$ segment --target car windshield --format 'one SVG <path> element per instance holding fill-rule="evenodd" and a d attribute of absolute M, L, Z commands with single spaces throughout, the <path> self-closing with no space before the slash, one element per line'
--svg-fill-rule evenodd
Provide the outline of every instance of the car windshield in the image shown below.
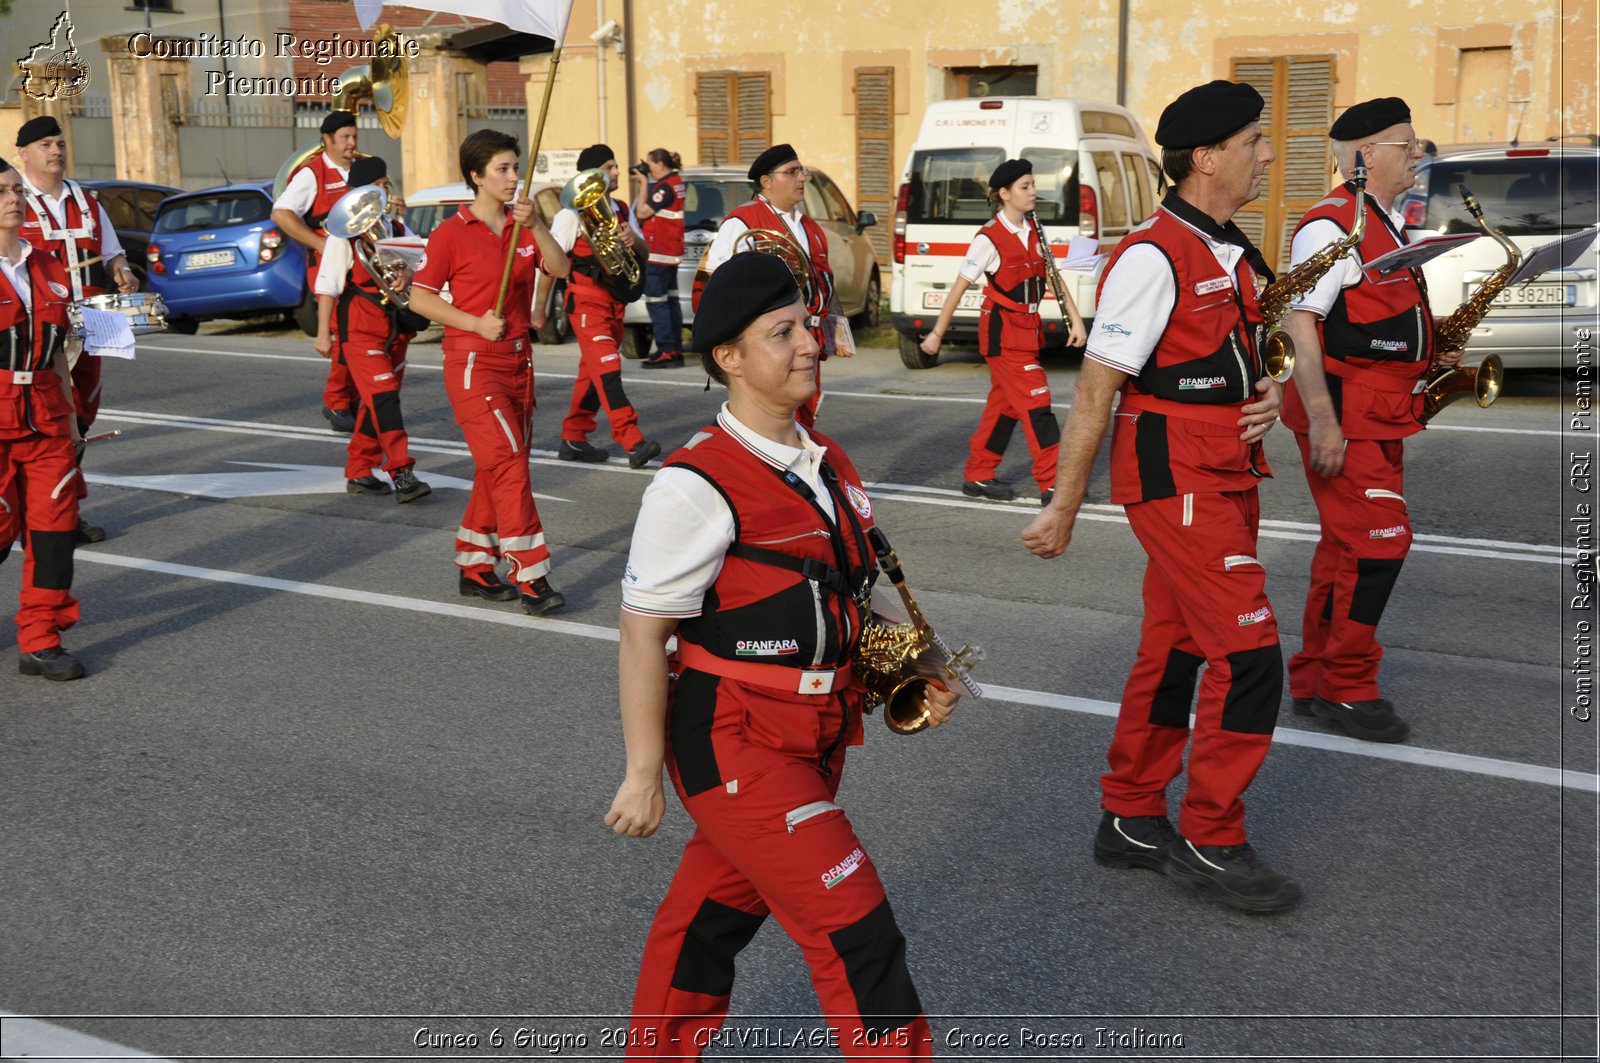
<path fill-rule="evenodd" d="M 1434 162 L 1429 170 L 1425 228 L 1450 233 L 1476 231 L 1477 227 L 1464 207 L 1457 185 L 1466 184 L 1480 204 L 1487 223 L 1509 236 L 1545 235 L 1579 230 L 1593 223 L 1596 207 L 1597 157 L 1563 157 L 1552 155 L 1475 160 L 1445 159 Z"/>
<path fill-rule="evenodd" d="M 214 229 L 266 221 L 270 217 L 271 202 L 264 193 L 249 191 L 237 191 L 185 199 L 165 205 L 156 220 L 155 231 L 169 233 Z"/>
<path fill-rule="evenodd" d="M 906 221 L 911 224 L 949 222 L 984 223 L 994 214 L 987 201 L 987 178 L 1005 157 L 1000 148 L 966 147 L 915 152 L 911 161 Z"/>
<path fill-rule="evenodd" d="M 686 176 L 684 221 L 685 231 L 715 232 L 720 226 L 728 211 L 752 198 L 752 184 L 747 179 L 730 177 L 706 177 Z"/>

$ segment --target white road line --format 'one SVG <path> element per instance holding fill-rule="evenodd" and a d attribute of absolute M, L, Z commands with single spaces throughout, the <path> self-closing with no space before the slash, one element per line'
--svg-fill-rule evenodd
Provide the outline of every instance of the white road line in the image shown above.
<path fill-rule="evenodd" d="M 611 642 L 619 641 L 615 628 L 576 622 L 530 617 L 518 612 L 501 611 L 476 605 L 461 605 L 358 590 L 92 551 L 77 551 L 76 561 L 361 604 L 412 612 L 558 633 Z M 1340 753 L 1591 792 L 1600 793 L 1600 775 L 1408 746 L 1381 746 L 1338 736 L 1280 727 L 1274 734 L 1273 742 Z M 983 683 L 989 699 L 1024 705 L 1110 717 L 1117 715 L 1116 703 Z"/>
<path fill-rule="evenodd" d="M 20 1017 L 13 1013 L 0 1010 L 0 1059 L 45 1059 L 70 1063 L 93 1060 L 137 1059 L 168 1063 L 165 1059 L 104 1039 L 32 1018 Z"/>

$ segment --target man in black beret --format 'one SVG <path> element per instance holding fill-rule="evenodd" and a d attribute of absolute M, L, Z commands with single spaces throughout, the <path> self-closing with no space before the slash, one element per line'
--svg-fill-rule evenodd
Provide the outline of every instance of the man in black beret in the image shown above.
<path fill-rule="evenodd" d="M 1281 695 L 1283 665 L 1276 623 L 1257 554 L 1258 481 L 1270 474 L 1260 440 L 1276 419 L 1281 389 L 1265 374 L 1258 342 L 1261 255 L 1230 219 L 1256 195 L 1274 154 L 1258 120 L 1264 101 L 1249 85 L 1217 81 L 1187 91 L 1164 110 L 1156 133 L 1166 171 L 1175 184 L 1153 217 L 1120 242 L 1107 265 L 1075 397 L 1063 435 L 1055 497 L 1022 536 L 1031 552 L 1049 558 L 1065 552 L 1116 395 L 1120 397 L 1111 446 L 1111 501 L 1120 504 L 1147 554 L 1141 639 L 1101 781 L 1103 811 L 1092 849 L 1097 863 L 1151 869 L 1245 911 L 1280 911 L 1299 901 L 1299 886 L 1258 858 L 1247 839 L 1242 797 L 1268 752 Z M 1188 783 L 1176 831 L 1168 817 L 1167 788 L 1183 770 L 1197 678 L 1199 690 L 1188 757 Z"/>
<path fill-rule="evenodd" d="M 1302 620 L 1303 648 L 1289 662 L 1289 689 L 1295 713 L 1323 719 L 1354 738 L 1380 742 L 1403 742 L 1410 727 L 1379 689 L 1378 672 L 1383 651 L 1375 632 L 1413 539 L 1404 488 L 1403 438 L 1421 430 L 1413 411 L 1413 394 L 1437 353 L 1439 365 L 1457 365 L 1462 352 L 1433 350 L 1433 323 L 1420 270 L 1401 270 L 1374 282 L 1360 265 L 1407 243 L 1399 198 L 1411 187 L 1424 152 L 1404 100 L 1388 96 L 1353 105 L 1329 129 L 1335 160 L 1345 180 L 1303 216 L 1292 241 L 1291 262 L 1294 267 L 1348 234 L 1361 210 L 1366 218 L 1362 241 L 1296 301 L 1284 324 L 1297 349 L 1294 375 L 1286 387 L 1283 420 L 1295 435 L 1320 521 L 1320 541 L 1312 559 L 1309 592 Z M 1364 196 L 1354 182 L 1358 155 L 1366 167 Z"/>
<path fill-rule="evenodd" d="M 76 301 L 106 293 L 113 284 L 118 292 L 136 292 L 140 286 L 108 215 L 94 195 L 66 177 L 67 147 L 61 127 L 55 117 L 43 114 L 21 125 L 16 139 L 21 167 L 25 210 L 21 236 L 32 245 L 55 256 L 68 270 L 71 300 Z M 71 373 L 75 409 L 80 431 L 86 435 L 102 403 L 101 360 L 95 355 L 79 355 L 72 360 Z M 77 535 L 79 544 L 105 540 L 105 529 L 80 518 Z M 87 484 L 80 475 L 75 486 L 80 500 L 87 496 Z"/>
<path fill-rule="evenodd" d="M 728 213 L 702 260 L 695 280 L 697 289 L 738 250 L 750 250 L 749 242 L 740 238 L 751 229 L 778 233 L 794 246 L 783 248 L 791 269 L 804 279 L 804 294 L 807 307 L 806 323 L 820 347 L 816 393 L 800 412 L 800 422 L 808 427 L 814 424 L 822 399 L 820 362 L 835 353 L 844 358 L 854 353 L 851 341 L 840 342 L 841 330 L 847 337 L 848 328 L 839 313 L 826 233 L 802 209 L 808 175 L 794 148 L 788 143 L 768 147 L 751 165 L 747 173 L 755 187 L 755 196 Z M 692 295 L 692 305 L 698 306 L 698 295 Z"/>
<path fill-rule="evenodd" d="M 321 149 L 290 172 L 287 185 L 274 201 L 271 218 L 285 233 L 307 248 L 307 291 L 314 290 L 318 262 L 328 235 L 322 225 L 334 203 L 348 190 L 350 168 L 358 153 L 358 132 L 354 113 L 335 109 L 326 116 L 320 126 Z M 324 388 L 322 414 L 335 432 L 348 433 L 355 428 L 355 410 L 361 399 L 346 366 L 336 354 L 332 359 Z M 404 201 L 397 197 L 393 200 L 397 215 L 404 214 Z"/>

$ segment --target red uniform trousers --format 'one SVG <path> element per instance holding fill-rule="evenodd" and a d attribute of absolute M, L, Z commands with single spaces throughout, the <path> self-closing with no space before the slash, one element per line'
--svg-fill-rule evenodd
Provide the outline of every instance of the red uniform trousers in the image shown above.
<path fill-rule="evenodd" d="M 34 433 L 17 438 L 0 438 L 0 563 L 9 555 L 11 543 L 22 535 L 24 547 L 19 609 L 16 615 L 18 649 L 25 654 L 60 645 L 60 632 L 74 625 L 79 619 L 79 604 L 71 594 L 75 537 L 79 519 L 77 485 L 82 482 L 69 437 Z M 52 372 L 46 386 L 59 387 Z"/>
<path fill-rule="evenodd" d="M 842 809 L 833 804 L 845 759 L 842 744 L 831 756 L 832 775 L 823 775 L 814 761 L 790 760 L 687 797 L 674 760 L 667 763 L 679 795 L 697 825 L 649 932 L 634 1000 L 627 1059 L 666 1056 L 699 1058 L 724 1023 L 733 986 L 736 957 L 771 912 L 805 955 L 825 1018 L 845 1059 L 932 1058 L 931 1032 L 905 965 L 905 946 L 875 868 Z"/>
<path fill-rule="evenodd" d="M 621 371 L 620 342 L 623 330 L 622 307 L 608 298 L 601 300 L 578 299 L 575 292 L 569 310 L 569 318 L 580 349 L 580 362 L 568 412 L 562 424 L 561 437 L 569 442 L 584 442 L 597 425 L 596 413 L 603 405 L 610 423 L 612 438 L 626 450 L 632 450 L 642 443 L 643 436 L 637 425 L 637 414 L 624 392 Z"/>
<path fill-rule="evenodd" d="M 1149 556 L 1143 587 L 1144 612 L 1139 649 L 1122 698 L 1117 726 L 1108 755 L 1110 771 L 1101 778 L 1104 808 L 1125 817 L 1166 815 L 1166 788 L 1183 770 L 1184 749 L 1190 742 L 1189 712 L 1200 664 L 1207 664 L 1195 710 L 1187 789 L 1181 808 L 1179 830 L 1196 845 L 1235 845 L 1245 841 L 1243 795 L 1268 752 L 1282 690 L 1283 667 L 1276 622 L 1265 592 L 1265 570 L 1255 556 L 1260 507 L 1257 491 L 1182 495 L 1126 505 L 1129 523 Z"/>
<path fill-rule="evenodd" d="M 1040 364 L 1038 350 L 1016 349 L 1000 346 L 997 354 L 986 355 L 985 360 L 990 372 L 991 385 L 978 427 L 969 442 L 969 456 L 964 469 L 964 480 L 987 481 L 995 476 L 1015 428 L 1020 422 L 1033 460 L 1031 473 L 1041 492 L 1054 488 L 1056 479 L 1060 429 L 1051 408 L 1051 395 L 1047 377 Z"/>
<path fill-rule="evenodd" d="M 534 382 L 529 344 L 523 340 L 521 351 L 445 350 L 445 389 L 474 461 L 474 483 L 456 538 L 456 563 L 467 572 L 488 572 L 502 556 L 511 563 L 511 578 L 517 582 L 530 582 L 550 572 L 550 556 L 531 490 L 528 449 L 534 403 Z M 509 348 L 505 342 L 488 346 Z"/>
<path fill-rule="evenodd" d="M 1378 672 L 1383 651 L 1375 632 L 1414 537 L 1404 495 L 1403 441 L 1399 439 L 1347 439 L 1344 468 L 1338 477 L 1322 477 L 1311 466 L 1309 437 L 1298 432 L 1295 437 L 1304 459 L 1308 483 L 1320 517 L 1321 535 L 1313 557 L 1303 623 L 1303 649 L 1289 660 L 1289 684 L 1292 698 L 1319 696 L 1336 703 L 1379 699 Z"/>
<path fill-rule="evenodd" d="M 381 466 L 391 474 L 414 464 L 408 450 L 408 437 L 403 424 L 400 396 L 409 338 L 400 334 L 386 349 L 384 337 L 352 331 L 351 338 L 337 342 L 335 356 L 343 358 L 360 397 L 356 416 L 357 424 L 348 444 L 345 474 L 347 479 L 362 478 Z"/>
<path fill-rule="evenodd" d="M 331 410 L 356 410 L 360 404 L 361 397 L 348 367 L 341 358 L 336 344 L 326 378 L 322 400 L 324 407 Z M 314 292 L 320 256 L 314 252 L 308 252 L 307 289 Z"/>

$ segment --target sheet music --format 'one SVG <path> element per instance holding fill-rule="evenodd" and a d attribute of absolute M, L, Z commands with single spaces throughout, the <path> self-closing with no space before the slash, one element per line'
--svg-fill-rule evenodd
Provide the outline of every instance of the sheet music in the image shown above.
<path fill-rule="evenodd" d="M 1483 234 L 1479 232 L 1429 236 L 1391 251 L 1365 264 L 1364 269 L 1373 276 L 1380 278 L 1401 269 L 1418 267 L 1447 252 L 1481 238 Z"/>
<path fill-rule="evenodd" d="M 102 310 L 84 305 L 81 310 L 85 333 L 83 342 L 85 354 L 103 357 L 113 357 L 131 360 L 135 358 L 135 339 L 127 316 L 118 312 Z"/>
<path fill-rule="evenodd" d="M 1099 245 L 1098 237 L 1075 236 L 1071 238 L 1065 259 L 1057 259 L 1057 268 L 1063 272 L 1091 273 L 1106 256 L 1096 253 Z"/>
<path fill-rule="evenodd" d="M 1525 254 L 1521 267 L 1507 283 L 1507 288 L 1533 280 L 1543 273 L 1553 269 L 1564 269 L 1573 264 L 1581 257 L 1600 232 L 1600 224 L 1547 243 Z"/>

